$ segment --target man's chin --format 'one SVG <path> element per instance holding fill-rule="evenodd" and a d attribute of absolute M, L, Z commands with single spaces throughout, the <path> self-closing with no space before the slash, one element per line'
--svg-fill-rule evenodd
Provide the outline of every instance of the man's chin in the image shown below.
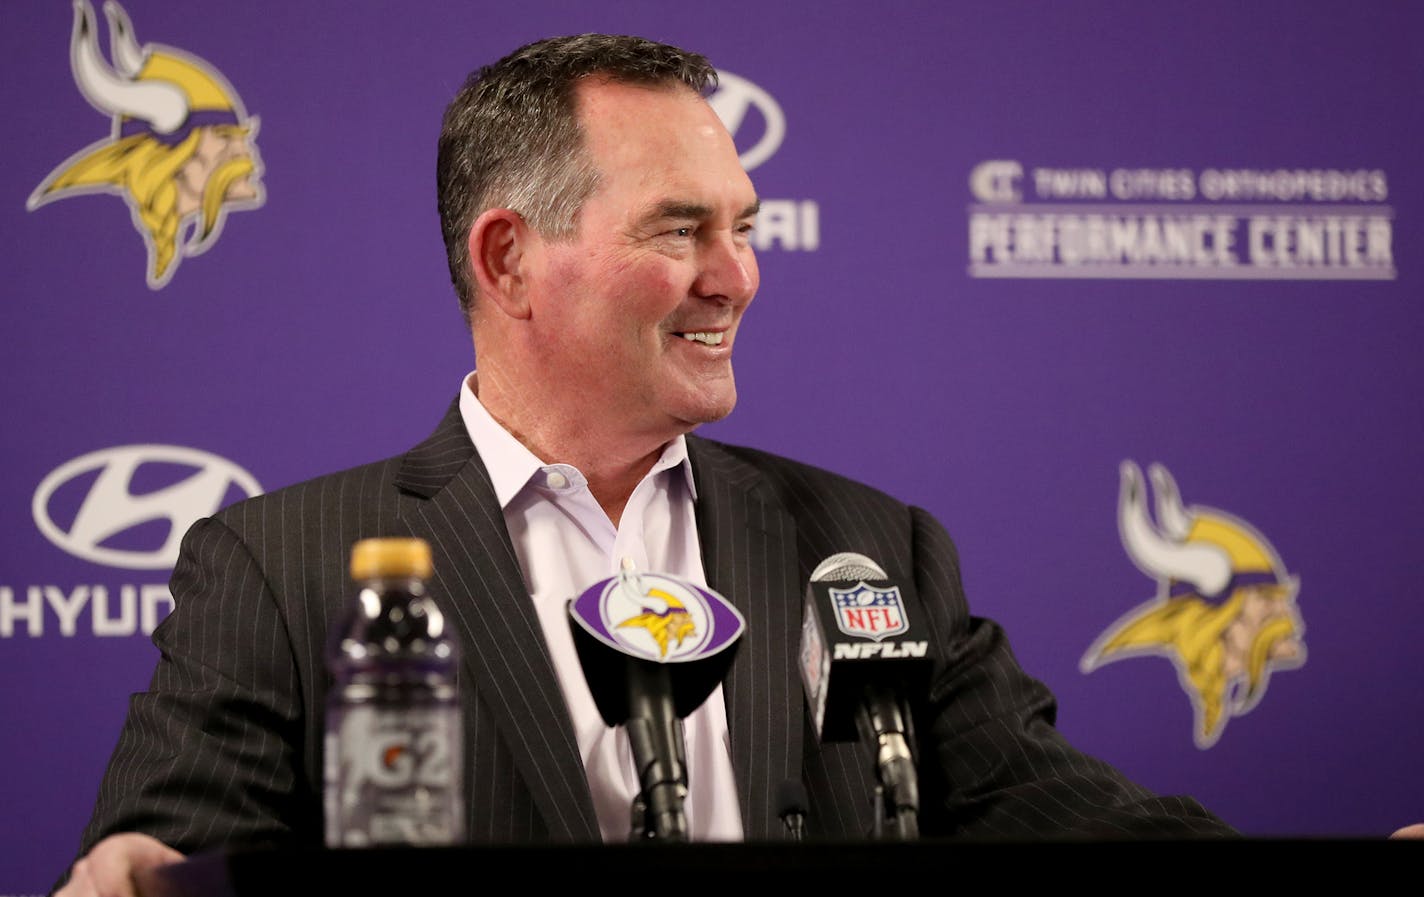
<path fill-rule="evenodd" d="M 693 427 L 722 420 L 730 414 L 736 405 L 738 396 L 735 384 L 729 372 L 717 377 L 687 378 L 673 388 L 660 391 L 661 405 L 671 416 Z M 664 386 L 673 386 L 672 382 Z"/>
<path fill-rule="evenodd" d="M 729 402 L 703 405 L 686 408 L 674 416 L 683 428 L 682 432 L 689 432 L 698 427 L 720 421 L 729 416 L 735 404 L 735 398 Z"/>

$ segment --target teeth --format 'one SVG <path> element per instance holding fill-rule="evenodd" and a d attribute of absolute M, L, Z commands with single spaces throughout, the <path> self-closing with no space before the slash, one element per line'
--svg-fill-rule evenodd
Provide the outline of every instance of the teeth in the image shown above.
<path fill-rule="evenodd" d="M 720 345 L 723 341 L 725 334 L 721 332 L 686 332 L 680 334 L 685 340 L 699 342 L 711 346 L 715 346 Z"/>

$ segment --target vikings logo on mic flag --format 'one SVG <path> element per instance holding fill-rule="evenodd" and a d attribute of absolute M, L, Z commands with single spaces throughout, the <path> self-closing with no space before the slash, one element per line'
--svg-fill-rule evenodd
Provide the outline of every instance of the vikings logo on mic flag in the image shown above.
<path fill-rule="evenodd" d="M 743 616 L 724 597 L 709 589 L 662 573 L 640 573 L 625 568 L 619 575 L 597 583 L 586 590 L 570 606 L 571 617 L 591 636 L 623 653 L 656 662 L 675 663 L 698 660 L 723 651 L 738 638 L 746 625 Z"/>

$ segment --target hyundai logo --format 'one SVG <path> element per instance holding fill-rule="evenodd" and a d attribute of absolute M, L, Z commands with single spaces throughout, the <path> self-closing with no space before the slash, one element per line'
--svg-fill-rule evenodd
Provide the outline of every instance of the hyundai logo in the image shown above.
<path fill-rule="evenodd" d="M 785 135 L 785 118 L 779 105 L 772 96 L 759 86 L 741 76 L 718 70 L 718 89 L 707 98 L 709 104 L 736 140 L 741 163 L 745 171 L 750 171 L 769 159 L 779 148 Z M 740 133 L 746 121 L 748 110 L 757 109 L 764 122 L 764 130 L 751 146 L 744 148 L 745 136 Z"/>
<path fill-rule="evenodd" d="M 53 470 L 36 488 L 31 509 L 38 529 L 56 546 L 79 558 L 96 563 L 130 569 L 167 569 L 175 565 L 182 536 L 194 521 L 218 511 L 235 488 L 243 498 L 260 494 L 261 488 L 251 474 L 222 457 L 196 449 L 165 445 L 135 445 L 107 448 L 78 457 Z M 139 548 L 106 544 L 126 534 L 147 536 L 147 544 Z M 153 489 L 134 489 L 153 473 L 167 473 L 165 484 Z M 167 522 L 167 533 L 161 541 L 141 525 Z M 77 498 L 77 510 L 61 516 L 68 524 L 57 522 L 56 515 L 74 506 Z"/>

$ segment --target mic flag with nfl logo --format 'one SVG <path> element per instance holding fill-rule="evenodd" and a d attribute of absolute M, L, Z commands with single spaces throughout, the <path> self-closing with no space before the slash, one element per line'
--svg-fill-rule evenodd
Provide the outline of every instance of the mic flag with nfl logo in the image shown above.
<path fill-rule="evenodd" d="M 807 587 L 802 632 L 800 666 L 811 718 L 821 741 L 852 741 L 858 737 L 856 717 L 866 691 L 871 685 L 909 696 L 922 696 L 927 689 L 930 667 L 928 632 L 918 613 L 912 584 L 890 580 L 874 563 L 857 555 L 838 555 L 817 569 Z"/>

